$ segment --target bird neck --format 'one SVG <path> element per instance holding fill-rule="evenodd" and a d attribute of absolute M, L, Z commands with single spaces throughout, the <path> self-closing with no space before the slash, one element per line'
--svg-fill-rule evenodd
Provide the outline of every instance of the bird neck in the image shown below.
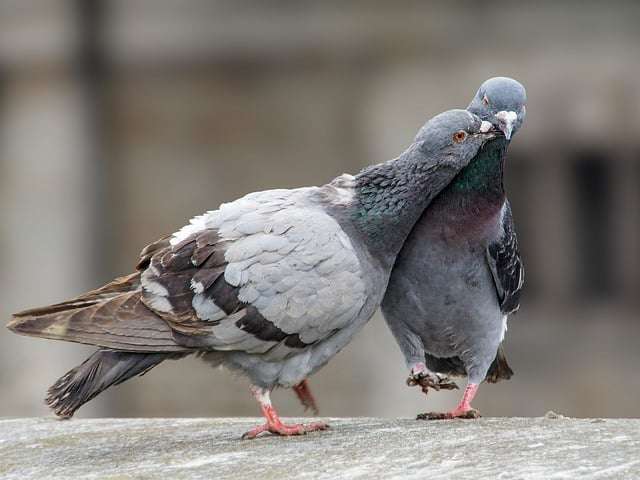
<path fill-rule="evenodd" d="M 421 143 L 416 143 L 395 160 L 365 168 L 355 177 L 355 200 L 350 208 L 350 218 L 355 228 L 361 235 L 371 254 L 392 265 L 404 242 L 415 224 L 436 193 L 440 191 L 455 172 L 455 165 L 435 164 L 426 160 Z"/>
<path fill-rule="evenodd" d="M 498 201 L 504 198 L 503 172 L 506 152 L 509 142 L 504 137 L 500 137 L 489 142 L 484 145 L 473 160 L 456 176 L 448 190 L 454 194 L 481 196 L 488 200 L 494 200 Z"/>

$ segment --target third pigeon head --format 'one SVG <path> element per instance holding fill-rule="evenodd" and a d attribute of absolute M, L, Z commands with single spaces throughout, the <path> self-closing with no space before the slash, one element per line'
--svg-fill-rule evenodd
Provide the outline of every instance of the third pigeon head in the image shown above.
<path fill-rule="evenodd" d="M 503 133 L 508 141 L 516 133 L 523 123 L 526 113 L 526 91 L 522 84 L 515 80 L 507 77 L 495 77 L 485 81 L 480 87 L 467 109 L 482 119 L 490 122 Z"/>

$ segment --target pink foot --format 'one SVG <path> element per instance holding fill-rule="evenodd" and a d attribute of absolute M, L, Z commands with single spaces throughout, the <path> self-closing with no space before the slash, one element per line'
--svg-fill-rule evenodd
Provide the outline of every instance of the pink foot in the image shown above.
<path fill-rule="evenodd" d="M 280 423 L 274 425 L 270 425 L 267 423 L 256 427 L 243 434 L 242 439 L 255 439 L 261 434 L 267 432 L 281 436 L 287 436 L 304 435 L 309 432 L 325 430 L 330 427 L 325 423 L 317 422 L 306 424 L 285 424 L 280 422 Z"/>
<path fill-rule="evenodd" d="M 317 422 L 308 424 L 295 424 L 287 425 L 282 422 L 275 409 L 271 404 L 270 397 L 270 390 L 253 386 L 251 390 L 254 396 L 259 403 L 264 417 L 267 423 L 256 427 L 246 432 L 241 439 L 253 439 L 257 437 L 261 434 L 267 432 L 277 435 L 284 436 L 303 435 L 309 432 L 324 430 L 330 427 L 326 424 L 321 422 Z"/>
<path fill-rule="evenodd" d="M 477 392 L 478 386 L 477 384 L 468 384 L 461 400 L 457 407 L 453 410 L 445 413 L 435 412 L 429 412 L 417 415 L 417 419 L 422 420 L 439 420 L 459 418 L 464 419 L 470 419 L 479 418 L 480 416 L 479 412 L 471 407 L 471 402 Z"/>

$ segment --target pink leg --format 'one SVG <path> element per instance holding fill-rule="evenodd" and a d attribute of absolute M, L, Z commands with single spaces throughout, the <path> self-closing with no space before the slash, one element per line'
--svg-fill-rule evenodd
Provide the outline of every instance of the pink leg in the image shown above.
<path fill-rule="evenodd" d="M 288 425 L 283 423 L 279 417 L 275 409 L 271 404 L 269 390 L 253 386 L 251 388 L 252 393 L 260 405 L 262 413 L 266 420 L 266 423 L 250 430 L 241 437 L 244 439 L 253 439 L 265 431 L 274 434 L 283 436 L 302 435 L 313 431 L 324 430 L 328 428 L 327 424 L 319 422 L 308 424 L 294 424 Z"/>
<path fill-rule="evenodd" d="M 471 407 L 471 403 L 477 392 L 479 385 L 477 384 L 468 384 L 464 391 L 463 396 L 461 400 L 454 410 L 444 413 L 431 412 L 417 415 L 417 418 L 424 420 L 446 419 L 461 418 L 477 418 L 480 416 L 478 411 Z"/>
<path fill-rule="evenodd" d="M 477 384 L 468 384 L 464 391 L 463 396 L 461 400 L 455 409 L 451 412 L 449 414 L 452 418 L 464 416 L 471 410 L 472 410 L 471 403 L 477 392 L 479 385 Z"/>
<path fill-rule="evenodd" d="M 309 409 L 316 415 L 320 412 L 319 411 L 314 397 L 310 389 L 309 385 L 308 380 L 305 379 L 297 385 L 292 388 L 300 401 L 304 407 L 305 411 Z"/>

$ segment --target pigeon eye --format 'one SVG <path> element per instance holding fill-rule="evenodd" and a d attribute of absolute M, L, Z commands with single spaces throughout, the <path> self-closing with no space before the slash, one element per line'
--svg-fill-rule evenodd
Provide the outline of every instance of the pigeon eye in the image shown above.
<path fill-rule="evenodd" d="M 466 139 L 467 135 L 467 134 L 465 131 L 461 130 L 453 134 L 453 141 L 456 143 L 461 143 Z"/>
<path fill-rule="evenodd" d="M 482 103 L 486 106 L 489 106 L 489 100 L 487 96 L 485 95 L 487 94 L 485 94 L 482 99 Z"/>

